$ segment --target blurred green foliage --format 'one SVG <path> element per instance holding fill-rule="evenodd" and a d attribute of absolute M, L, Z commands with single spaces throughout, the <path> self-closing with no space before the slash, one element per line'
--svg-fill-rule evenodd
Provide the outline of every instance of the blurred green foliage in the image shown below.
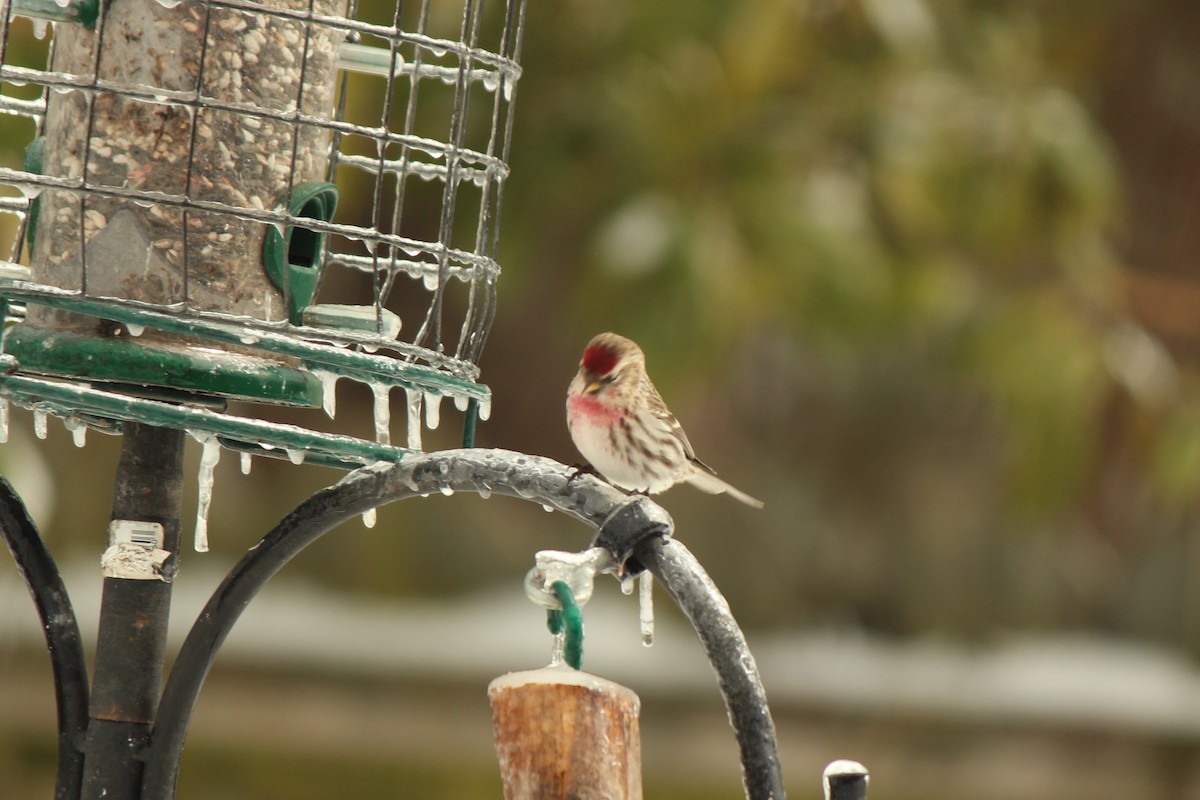
<path fill-rule="evenodd" d="M 521 107 L 515 184 L 558 199 L 556 223 L 574 227 L 579 235 L 538 256 L 545 267 L 524 268 L 530 244 L 516 232 L 517 282 L 555 268 L 575 271 L 568 302 L 593 328 L 616 327 L 642 338 L 649 352 L 669 352 L 654 365 L 662 373 L 728 368 L 729 358 L 762 335 L 789 337 L 843 360 L 872 359 L 879 348 L 916 347 L 926 369 L 983 392 L 1018 441 L 1010 453 L 1015 500 L 1041 505 L 1059 505 L 1075 487 L 1104 374 L 1101 353 L 1113 306 L 1116 259 L 1106 242 L 1117 203 L 1113 154 L 1090 112 L 1052 73 L 1035 8 L 996 4 L 834 3 L 755 0 L 736 4 L 704 4 L 683 14 L 656 5 L 587 13 L 569 4 L 532 18 L 524 95 L 550 96 Z M 563 40 L 583 43 L 553 69 L 538 70 L 534 61 Z M 506 234 L 519 226 L 528 200 L 511 193 Z M 548 44 L 537 40 L 538 30 L 556 33 Z"/>

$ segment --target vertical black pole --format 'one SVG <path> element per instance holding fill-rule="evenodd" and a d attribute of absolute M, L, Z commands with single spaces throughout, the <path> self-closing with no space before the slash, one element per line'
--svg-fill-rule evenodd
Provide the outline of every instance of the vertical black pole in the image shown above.
<path fill-rule="evenodd" d="M 115 483 L 112 519 L 159 523 L 163 526 L 163 549 L 171 554 L 161 570 L 166 580 L 141 580 L 106 576 L 104 580 L 84 761 L 83 800 L 138 800 L 143 770 L 141 755 L 148 741 L 161 692 L 170 598 L 180 540 L 180 508 L 184 432 L 131 423 L 125 425 L 123 446 Z"/>

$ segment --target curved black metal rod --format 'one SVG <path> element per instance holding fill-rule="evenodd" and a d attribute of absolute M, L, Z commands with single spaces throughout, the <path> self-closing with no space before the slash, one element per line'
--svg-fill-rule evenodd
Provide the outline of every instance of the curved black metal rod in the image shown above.
<path fill-rule="evenodd" d="M 725 600 L 711 579 L 689 550 L 676 540 L 659 537 L 646 537 L 634 549 L 634 555 L 659 581 L 692 623 L 716 672 L 740 749 L 745 793 L 752 800 L 783 800 L 785 795 L 773 721 L 769 712 L 765 691 L 748 645 Z"/>
<path fill-rule="evenodd" d="M 244 609 L 266 582 L 294 556 L 333 527 L 379 505 L 418 495 L 426 496 L 445 490 L 503 494 L 549 505 L 599 530 L 598 543 L 611 548 L 622 561 L 636 545 L 640 557 L 646 541 L 668 537 L 673 526 L 668 515 L 646 497 L 628 495 L 588 475 L 572 479 L 571 470 L 554 460 L 501 450 L 465 449 L 415 455 L 394 464 L 379 464 L 356 471 L 304 501 L 246 554 L 213 594 L 185 640 L 165 687 L 146 760 L 142 800 L 172 800 L 179 761 L 192 711 L 216 653 Z M 685 608 L 716 665 L 729 650 L 727 642 L 740 647 L 746 657 L 735 659 L 741 674 L 724 666 L 717 667 L 728 706 L 734 727 L 759 720 L 747 733 L 736 731 L 743 751 L 744 780 L 750 800 L 783 800 L 782 792 L 760 790 L 781 785 L 773 729 L 754 663 L 723 600 L 686 549 L 667 548 L 665 556 L 652 547 L 645 552 L 670 593 L 689 604 Z M 725 616 L 702 613 L 712 602 L 712 594 L 724 608 Z M 704 577 L 708 594 L 701 600 L 694 587 L 697 574 Z M 701 629 L 712 620 L 724 627 L 721 633 Z M 761 709 L 734 709 L 744 702 L 761 702 Z M 762 768 L 771 773 L 762 779 L 748 773 Z"/>
<path fill-rule="evenodd" d="M 52 667 L 57 707 L 58 745 L 55 799 L 74 800 L 79 797 L 84 761 L 81 743 L 87 729 L 89 696 L 87 666 L 76 616 L 58 569 L 20 497 L 8 481 L 0 476 L 0 532 L 29 589 L 42 625 Z"/>

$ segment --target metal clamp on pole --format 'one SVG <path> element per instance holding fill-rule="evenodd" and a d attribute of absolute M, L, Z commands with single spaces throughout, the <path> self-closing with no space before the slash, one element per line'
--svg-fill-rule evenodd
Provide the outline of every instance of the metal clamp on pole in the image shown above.
<path fill-rule="evenodd" d="M 642 541 L 650 537 L 670 538 L 675 525 L 669 514 L 647 496 L 635 494 L 615 508 L 599 527 L 591 545 L 609 551 L 616 564 L 618 576 L 636 575 L 644 570 L 643 565 L 631 556 Z"/>

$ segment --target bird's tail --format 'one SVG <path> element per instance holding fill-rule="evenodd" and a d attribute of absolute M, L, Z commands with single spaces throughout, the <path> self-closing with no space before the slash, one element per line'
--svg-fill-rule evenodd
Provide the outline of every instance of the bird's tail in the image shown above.
<path fill-rule="evenodd" d="M 691 476 L 687 478 L 687 482 L 699 489 L 710 494 L 727 494 L 738 501 L 755 508 L 763 508 L 763 502 L 741 491 L 718 477 L 713 470 L 703 463 L 693 459 L 694 469 Z"/>

